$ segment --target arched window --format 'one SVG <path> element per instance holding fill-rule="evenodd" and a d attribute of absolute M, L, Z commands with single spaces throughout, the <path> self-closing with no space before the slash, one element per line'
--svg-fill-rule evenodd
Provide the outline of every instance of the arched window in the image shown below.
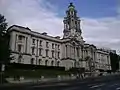
<path fill-rule="evenodd" d="M 46 60 L 45 63 L 46 67 L 48 64 L 48 60 Z"/>
<path fill-rule="evenodd" d="M 34 58 L 31 59 L 31 64 L 34 64 Z"/>
<path fill-rule="evenodd" d="M 51 61 L 51 66 L 54 66 L 54 61 Z"/>
<path fill-rule="evenodd" d="M 39 64 L 40 66 L 42 62 L 42 61 L 40 58 L 38 62 Z"/>
<path fill-rule="evenodd" d="M 58 60 L 57 65 L 58 66 L 60 66 L 60 62 Z"/>

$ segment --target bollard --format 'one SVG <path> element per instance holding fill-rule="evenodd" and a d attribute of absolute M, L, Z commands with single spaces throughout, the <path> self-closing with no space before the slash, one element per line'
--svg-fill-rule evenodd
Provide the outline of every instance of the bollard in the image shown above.
<path fill-rule="evenodd" d="M 57 76 L 58 80 L 61 80 L 61 76 L 59 75 Z"/>
<path fill-rule="evenodd" d="M 41 76 L 41 80 L 45 79 L 44 78 L 44 76 Z"/>

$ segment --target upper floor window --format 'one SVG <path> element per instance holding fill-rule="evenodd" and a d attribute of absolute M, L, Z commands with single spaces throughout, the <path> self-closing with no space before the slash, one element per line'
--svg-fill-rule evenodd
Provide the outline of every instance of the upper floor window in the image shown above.
<path fill-rule="evenodd" d="M 76 48 L 77 52 L 77 57 L 79 57 L 79 48 Z"/>
<path fill-rule="evenodd" d="M 54 51 L 52 51 L 52 58 L 54 58 Z"/>
<path fill-rule="evenodd" d="M 60 58 L 60 52 L 58 52 L 58 58 Z"/>
<path fill-rule="evenodd" d="M 32 39 L 32 43 L 35 44 L 35 39 Z"/>
<path fill-rule="evenodd" d="M 40 40 L 39 43 L 40 46 L 42 46 L 42 40 Z"/>
<path fill-rule="evenodd" d="M 49 47 L 49 43 L 47 41 L 46 43 L 46 47 L 48 48 Z"/>
<path fill-rule="evenodd" d="M 58 45 L 58 50 L 60 50 L 60 45 Z"/>
<path fill-rule="evenodd" d="M 22 37 L 24 36 L 20 35 L 18 36 L 18 40 L 22 40 Z"/>
<path fill-rule="evenodd" d="M 18 45 L 18 52 L 21 52 L 22 45 Z"/>
<path fill-rule="evenodd" d="M 55 48 L 57 48 L 57 44 L 55 44 Z"/>
<path fill-rule="evenodd" d="M 42 50 L 43 49 L 39 48 L 39 53 L 40 57 L 42 54 Z"/>
<path fill-rule="evenodd" d="M 48 50 L 46 50 L 46 57 L 48 57 Z"/>
<path fill-rule="evenodd" d="M 32 55 L 36 54 L 35 53 L 35 47 L 32 47 Z"/>
<path fill-rule="evenodd" d="M 67 56 L 67 45 L 65 45 L 65 46 L 66 58 Z"/>
<path fill-rule="evenodd" d="M 52 49 L 54 49 L 54 43 L 52 43 Z"/>

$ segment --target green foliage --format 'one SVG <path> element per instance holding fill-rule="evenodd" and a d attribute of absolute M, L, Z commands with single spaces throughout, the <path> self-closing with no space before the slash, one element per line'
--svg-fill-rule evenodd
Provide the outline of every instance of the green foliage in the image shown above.
<path fill-rule="evenodd" d="M 2 63 L 6 64 L 9 63 L 12 58 L 11 56 L 10 58 L 11 53 L 10 55 L 9 42 L 9 37 L 10 39 L 9 34 L 7 31 L 7 26 L 6 19 L 4 18 L 5 17 L 0 14 L 0 64 L 4 64 Z"/>

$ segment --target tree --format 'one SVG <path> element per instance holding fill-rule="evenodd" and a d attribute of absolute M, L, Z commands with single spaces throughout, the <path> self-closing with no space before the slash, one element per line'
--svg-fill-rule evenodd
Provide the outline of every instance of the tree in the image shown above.
<path fill-rule="evenodd" d="M 11 57 L 11 52 L 9 48 L 9 38 L 10 38 L 9 34 L 7 30 L 7 23 L 5 18 L 3 18 L 5 17 L 0 14 L 0 67 L 2 64 L 6 64 L 5 65 L 9 63 L 10 61 L 10 59 L 11 61 L 13 57 Z"/>
<path fill-rule="evenodd" d="M 114 72 L 119 69 L 119 66 L 120 56 L 114 53 L 110 53 L 111 66 L 113 72 Z"/>

